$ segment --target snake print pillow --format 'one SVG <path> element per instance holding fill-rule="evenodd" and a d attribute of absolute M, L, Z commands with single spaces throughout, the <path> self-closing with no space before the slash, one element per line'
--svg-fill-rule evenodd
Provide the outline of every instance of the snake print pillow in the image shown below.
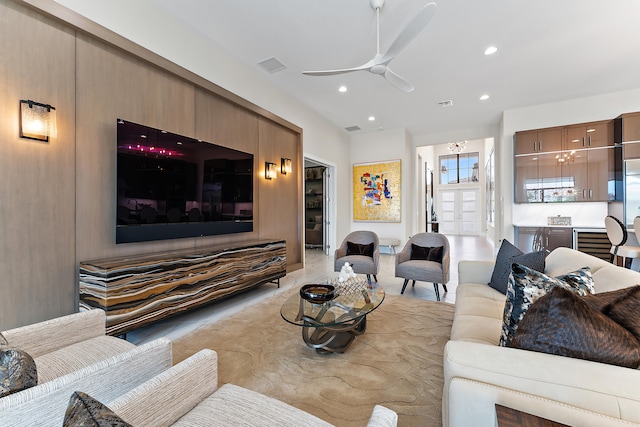
<path fill-rule="evenodd" d="M 76 391 L 71 397 L 68 404 L 63 423 L 63 427 L 132 427 L 130 424 L 125 422 L 105 405 L 85 393 Z"/>
<path fill-rule="evenodd" d="M 37 385 L 37 374 L 36 365 L 32 357 L 24 351 L 10 347 L 4 347 L 0 349 L 0 397 L 2 397 Z"/>
<path fill-rule="evenodd" d="M 521 320 L 531 305 L 556 285 L 572 291 L 583 297 L 595 292 L 593 279 L 589 266 L 581 269 L 555 278 L 515 262 L 512 266 L 512 271 L 508 282 L 506 303 L 505 304 L 500 342 L 500 346 L 508 346 Z"/>

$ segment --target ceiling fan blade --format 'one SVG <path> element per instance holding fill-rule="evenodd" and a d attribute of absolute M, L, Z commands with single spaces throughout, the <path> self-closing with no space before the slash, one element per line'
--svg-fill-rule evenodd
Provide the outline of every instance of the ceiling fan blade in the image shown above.
<path fill-rule="evenodd" d="M 317 71 L 304 71 L 303 74 L 311 76 L 326 76 L 342 74 L 351 72 L 358 71 L 361 69 L 359 68 L 352 68 L 348 69 L 331 70 Z"/>
<path fill-rule="evenodd" d="M 372 66 L 376 65 L 375 58 L 366 63 L 359 66 L 345 69 L 325 70 L 317 71 L 303 71 L 303 74 L 313 76 L 322 76 L 335 75 L 364 70 L 369 70 Z"/>
<path fill-rule="evenodd" d="M 401 51 L 417 36 L 421 33 L 435 15 L 437 8 L 436 3 L 432 2 L 424 6 L 416 16 L 409 22 L 382 56 L 381 63 L 387 63 Z"/>
<path fill-rule="evenodd" d="M 414 90 L 414 86 L 406 80 L 397 74 L 392 71 L 387 67 L 387 68 L 384 74 L 384 78 L 390 83 L 397 88 L 403 91 L 407 92 L 411 92 Z"/>

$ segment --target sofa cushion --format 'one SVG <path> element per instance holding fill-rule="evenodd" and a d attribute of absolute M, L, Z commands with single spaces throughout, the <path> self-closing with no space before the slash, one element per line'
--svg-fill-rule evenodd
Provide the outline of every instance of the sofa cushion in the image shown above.
<path fill-rule="evenodd" d="M 511 341 L 510 347 L 594 361 L 632 368 L 640 367 L 640 342 L 628 331 L 601 312 L 592 308 L 584 299 L 573 291 L 556 285 L 546 294 L 533 303 L 519 324 Z"/>
<path fill-rule="evenodd" d="M 443 253 L 444 249 L 442 246 L 434 247 L 425 247 L 417 245 L 412 243 L 411 248 L 410 260 L 424 260 L 437 262 L 442 264 Z"/>
<path fill-rule="evenodd" d="M 280 427 L 292 427 L 305 426 L 330 427 L 330 424 L 306 412 L 278 400 L 244 388 L 230 384 L 225 384 L 214 393 L 203 401 L 173 424 L 173 427 L 193 426 L 211 427 L 242 426 L 255 426 L 276 425 Z"/>
<path fill-rule="evenodd" d="M 351 242 L 347 242 L 347 253 L 346 251 L 347 256 L 352 255 L 361 255 L 371 257 L 373 257 L 374 243 L 364 244 L 360 244 Z"/>
<path fill-rule="evenodd" d="M 554 286 L 560 286 L 572 290 L 582 296 L 594 293 L 593 278 L 588 267 L 554 278 L 528 267 L 513 263 L 512 268 L 512 273 L 509 277 L 509 283 L 505 305 L 500 342 L 500 346 L 508 346 L 521 320 L 531 305 L 539 298 L 544 295 Z"/>
<path fill-rule="evenodd" d="M 36 364 L 38 368 L 39 382 L 43 383 L 72 372 L 84 367 L 122 353 L 127 351 L 136 347 L 135 345 L 125 340 L 110 336 L 99 336 L 51 352 L 35 358 Z"/>
<path fill-rule="evenodd" d="M 85 393 L 76 391 L 72 395 L 66 410 L 63 423 L 63 427 L 131 427 L 131 424 L 125 422 L 105 405 Z"/>
<path fill-rule="evenodd" d="M 506 296 L 484 283 L 461 283 L 457 286 L 456 295 L 455 314 L 450 336 L 452 340 L 468 341 L 494 345 L 498 345 Z"/>
<path fill-rule="evenodd" d="M 636 285 L 628 288 L 586 296 L 584 300 L 591 308 L 600 312 L 607 316 L 630 332 L 634 337 L 640 341 L 640 285 Z"/>
<path fill-rule="evenodd" d="M 504 239 L 496 257 L 494 269 L 489 286 L 505 294 L 507 291 L 509 276 L 511 272 L 511 267 L 513 263 L 518 263 L 542 272 L 545 267 L 545 258 L 548 252 L 546 251 L 533 252 L 525 254 L 512 244 L 506 239 Z"/>
<path fill-rule="evenodd" d="M 37 385 L 38 383 L 38 378 L 36 365 L 32 357 L 27 353 L 21 350 L 10 347 L 4 347 L 0 349 L 0 398 Z"/>
<path fill-rule="evenodd" d="M 595 281 L 596 293 L 607 292 L 626 288 L 640 284 L 640 272 L 630 269 L 609 264 L 607 266 L 600 268 L 594 272 L 592 271 Z"/>

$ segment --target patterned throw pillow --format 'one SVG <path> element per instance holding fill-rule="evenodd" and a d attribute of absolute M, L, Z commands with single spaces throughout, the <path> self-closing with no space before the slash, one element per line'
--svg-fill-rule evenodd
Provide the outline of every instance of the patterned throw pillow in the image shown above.
<path fill-rule="evenodd" d="M 500 346 L 509 346 L 511 340 L 517 329 L 519 323 L 529 308 L 536 300 L 544 295 L 554 286 L 559 286 L 573 291 L 582 296 L 594 293 L 594 281 L 589 267 L 585 267 L 579 270 L 554 278 L 523 265 L 514 263 L 512 267 L 512 272 L 509 278 L 500 342 Z"/>
<path fill-rule="evenodd" d="M 361 255 L 366 256 L 373 257 L 373 251 L 374 245 L 373 243 L 367 244 L 359 244 L 351 242 L 347 242 L 347 256 L 352 255 Z"/>
<path fill-rule="evenodd" d="M 85 393 L 76 391 L 71 397 L 68 404 L 63 423 L 63 427 L 132 427 L 129 423 L 125 422 L 105 405 Z"/>
<path fill-rule="evenodd" d="M 640 364 L 640 343 L 631 333 L 600 311 L 592 309 L 586 301 L 588 297 L 581 297 L 572 291 L 556 286 L 533 303 L 519 324 L 511 342 L 511 347 L 516 348 L 588 360 L 636 369 Z"/>
<path fill-rule="evenodd" d="M 0 350 L 0 397 L 2 397 L 37 385 L 37 372 L 36 365 L 32 357 L 24 351 L 15 348 L 5 347 Z"/>
<path fill-rule="evenodd" d="M 513 263 L 524 265 L 538 271 L 544 271 L 545 265 L 545 261 L 548 251 L 543 251 L 533 252 L 525 254 L 512 244 L 506 239 L 504 239 L 497 254 L 494 268 L 491 279 L 488 285 L 506 295 L 509 277 L 511 273 L 511 267 Z"/>

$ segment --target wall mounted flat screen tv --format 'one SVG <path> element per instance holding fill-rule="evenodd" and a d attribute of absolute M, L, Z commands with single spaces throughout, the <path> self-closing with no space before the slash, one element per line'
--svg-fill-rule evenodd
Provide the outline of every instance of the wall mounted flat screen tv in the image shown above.
<path fill-rule="evenodd" d="M 124 120 L 117 119 L 117 194 L 116 243 L 124 243 L 247 232 L 253 231 L 253 154 L 186 137 Z"/>

